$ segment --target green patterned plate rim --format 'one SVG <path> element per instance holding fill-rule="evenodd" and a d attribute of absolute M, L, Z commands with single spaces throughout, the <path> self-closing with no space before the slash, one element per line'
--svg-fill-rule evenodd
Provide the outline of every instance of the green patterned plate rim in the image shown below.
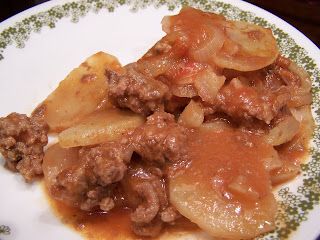
<path fill-rule="evenodd" d="M 35 33 L 40 33 L 43 28 L 55 28 L 57 22 L 64 18 L 69 18 L 72 22 L 77 23 L 90 12 L 98 13 L 104 9 L 111 13 L 123 5 L 130 6 L 132 11 L 138 11 L 149 6 L 153 6 L 157 8 L 165 6 L 170 11 L 175 10 L 187 5 L 199 8 L 203 10 L 216 12 L 225 16 L 230 19 L 251 22 L 266 27 L 271 28 L 276 38 L 282 53 L 306 69 L 312 78 L 313 84 L 313 102 L 312 109 L 316 122 L 316 126 L 310 150 L 311 158 L 308 163 L 302 164 L 301 183 L 297 188 L 297 190 L 293 190 L 288 187 L 283 187 L 278 190 L 279 203 L 279 208 L 277 216 L 277 226 L 276 230 L 258 239 L 287 239 L 291 233 L 295 232 L 303 222 L 308 220 L 308 214 L 319 204 L 320 198 L 320 128 L 318 123 L 320 122 L 320 101 L 319 97 L 320 71 L 314 59 L 311 58 L 303 47 L 299 46 L 288 33 L 261 17 L 252 12 L 243 10 L 231 4 L 224 2 L 212 0 L 81 0 L 77 1 L 62 1 L 56 5 L 44 11 L 38 12 L 11 24 L 0 32 L 0 63 L 6 58 L 6 48 L 13 45 L 17 48 L 24 48 L 30 36 Z M 10 228 L 4 225 L 0 225 L 0 239 L 3 234 L 10 235 Z"/>

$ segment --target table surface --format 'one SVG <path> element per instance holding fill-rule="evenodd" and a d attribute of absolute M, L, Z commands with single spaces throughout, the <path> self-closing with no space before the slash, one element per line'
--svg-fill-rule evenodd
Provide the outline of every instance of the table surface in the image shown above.
<path fill-rule="evenodd" d="M 320 48 L 320 0 L 248 0 L 246 1 L 265 9 L 280 17 L 294 26 L 306 35 L 310 39 Z M 0 22 L 26 9 L 43 2 L 45 2 L 48 0 L 10 0 L 8 1 L 0 1 Z"/>

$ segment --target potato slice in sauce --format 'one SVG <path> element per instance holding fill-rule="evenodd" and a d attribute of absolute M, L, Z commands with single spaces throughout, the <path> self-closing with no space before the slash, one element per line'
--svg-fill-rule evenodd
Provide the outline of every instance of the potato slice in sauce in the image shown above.
<path fill-rule="evenodd" d="M 179 171 L 169 180 L 170 201 L 178 210 L 183 215 L 214 237 L 242 239 L 252 238 L 258 235 L 273 229 L 276 211 L 276 202 L 271 191 L 271 186 L 268 172 L 264 168 L 262 160 L 270 155 L 273 151 L 272 147 L 268 145 L 259 137 L 231 129 L 226 129 L 223 131 L 198 131 L 189 139 L 194 139 L 188 145 L 191 161 L 189 168 L 180 172 Z"/>
<path fill-rule="evenodd" d="M 107 88 L 108 90 L 105 74 L 106 69 L 110 69 L 116 71 L 121 71 L 121 66 L 117 59 L 113 56 L 103 52 L 98 52 L 90 57 L 77 68 L 70 72 L 69 74 L 49 96 L 34 110 L 33 115 L 41 115 L 48 124 L 51 131 L 58 132 L 73 125 L 85 116 L 95 111 L 107 97 Z"/>
<path fill-rule="evenodd" d="M 65 148 L 80 146 L 92 145 L 115 140 L 128 130 L 135 128 L 143 124 L 145 120 L 142 116 L 125 110 L 111 109 L 107 110 L 93 113 L 79 122 L 79 124 L 67 129 L 60 133 L 58 137 L 60 145 Z"/>
<path fill-rule="evenodd" d="M 272 34 L 271 30 L 249 23 L 237 21 L 227 21 L 225 24 L 225 29 L 227 37 L 222 48 L 214 57 L 214 62 L 220 67 L 233 69 L 241 71 L 252 71 L 260 69 L 269 65 L 274 62 L 278 55 L 279 54 L 276 40 Z"/>

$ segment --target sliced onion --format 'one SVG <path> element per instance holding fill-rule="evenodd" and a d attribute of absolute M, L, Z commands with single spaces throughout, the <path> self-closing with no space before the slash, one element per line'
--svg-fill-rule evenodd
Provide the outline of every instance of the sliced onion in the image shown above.
<path fill-rule="evenodd" d="M 270 172 L 281 167 L 282 167 L 283 163 L 280 159 L 280 158 L 277 151 L 274 148 L 271 155 L 271 156 L 268 157 L 263 159 L 262 160 L 264 166 L 267 171 Z"/>
<path fill-rule="evenodd" d="M 259 193 L 256 191 L 251 187 L 248 184 L 245 176 L 241 175 L 238 175 L 228 186 L 228 188 L 232 193 L 237 195 L 241 197 L 248 198 L 251 200 L 256 201 L 259 199 Z"/>
<path fill-rule="evenodd" d="M 290 71 L 294 73 L 300 77 L 301 81 L 300 91 L 306 93 L 310 92 L 312 87 L 312 83 L 308 73 L 302 68 L 300 67 L 295 63 L 291 61 L 291 62 L 288 68 L 289 68 Z"/>
<path fill-rule="evenodd" d="M 195 60 L 201 62 L 209 62 L 212 60 L 212 56 L 216 54 L 222 47 L 225 41 L 225 35 L 221 27 L 213 25 L 208 25 L 206 26 L 205 27 L 205 31 L 209 37 L 206 41 L 206 42 L 201 44 L 201 46 L 200 46 L 195 49 L 190 51 L 190 56 Z"/>
<path fill-rule="evenodd" d="M 182 9 L 180 13 L 176 16 L 164 17 L 162 21 L 162 30 L 168 34 L 174 32 L 178 33 L 180 41 L 185 42 L 189 47 L 189 56 L 195 60 L 195 61 L 209 63 L 212 59 L 212 55 L 221 49 L 225 40 L 225 35 L 222 23 L 226 20 L 219 15 L 211 13 L 205 13 L 199 10 L 187 7 Z"/>
<path fill-rule="evenodd" d="M 283 183 L 292 179 L 296 177 L 300 172 L 300 167 L 289 162 L 284 162 L 284 165 L 278 170 L 273 172 L 270 177 L 272 184 L 274 185 L 278 184 Z"/>
<path fill-rule="evenodd" d="M 289 101 L 288 102 L 288 106 L 292 108 L 297 107 L 299 107 L 309 105 L 312 103 L 312 96 L 311 92 L 305 93 L 304 93 L 293 91 L 293 93 L 291 93 L 291 97 Z"/>
<path fill-rule="evenodd" d="M 196 77 L 195 76 L 194 86 L 202 100 L 209 103 L 213 104 L 215 101 L 218 92 L 223 85 L 225 81 L 226 78 L 223 76 L 219 76 L 210 68 L 208 68 L 198 73 Z"/>
<path fill-rule="evenodd" d="M 156 77 L 165 73 L 173 65 L 175 61 L 174 58 L 171 57 L 170 54 L 167 54 L 163 55 L 145 58 L 139 61 L 138 62 L 138 67 L 140 70 L 149 74 L 153 77 Z"/>
<path fill-rule="evenodd" d="M 294 108 L 290 108 L 290 111 L 295 119 L 301 124 L 301 129 L 299 133 L 299 134 L 301 138 L 309 140 L 311 137 L 312 136 L 315 124 L 314 121 L 311 111 L 311 107 L 309 106 L 302 106 L 304 107 Z"/>
<path fill-rule="evenodd" d="M 186 106 L 184 110 L 181 114 L 179 118 L 178 122 L 188 127 L 195 128 L 193 127 L 198 127 L 203 123 L 204 119 L 204 112 L 200 104 L 196 103 L 195 101 L 191 100 L 189 104 Z"/>
<path fill-rule="evenodd" d="M 299 88 L 292 88 L 291 94 L 291 98 L 288 104 L 291 107 L 298 107 L 306 105 L 310 105 L 312 102 L 312 95 L 311 93 L 312 83 L 308 73 L 302 68 L 300 67 L 295 63 L 291 61 L 288 67 L 290 71 L 299 76 L 300 80 L 300 84 Z"/>
<path fill-rule="evenodd" d="M 272 128 L 266 136 L 266 139 L 267 143 L 272 144 L 270 145 L 276 146 L 284 143 L 289 141 L 298 133 L 300 125 L 298 121 L 294 118 L 294 117 L 291 116 L 287 117 L 279 123 L 273 128 Z"/>
<path fill-rule="evenodd" d="M 222 132 L 226 130 L 226 129 L 230 129 L 230 125 L 224 121 L 220 120 L 219 120 L 212 122 L 208 122 L 201 124 L 200 129 L 200 130 L 209 131 L 218 132 Z"/>
<path fill-rule="evenodd" d="M 173 95 L 180 97 L 184 97 L 191 98 L 197 96 L 197 93 L 193 85 L 189 84 L 184 84 L 186 85 L 175 85 L 171 86 L 171 90 Z"/>

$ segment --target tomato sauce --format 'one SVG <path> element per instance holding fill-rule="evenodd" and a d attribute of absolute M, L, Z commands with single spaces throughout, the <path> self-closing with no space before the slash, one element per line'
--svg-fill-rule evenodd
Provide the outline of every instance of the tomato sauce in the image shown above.
<path fill-rule="evenodd" d="M 189 149 L 191 161 L 190 167 L 185 171 L 184 175 L 187 176 L 185 180 L 186 182 L 190 181 L 196 183 L 201 183 L 201 186 L 205 188 L 209 191 L 218 191 L 228 199 L 242 200 L 247 203 L 248 199 L 242 199 L 244 196 L 237 196 L 231 192 L 228 186 L 240 176 L 246 180 L 245 184 L 253 191 L 257 193 L 261 197 L 267 195 L 270 190 L 270 184 L 268 174 L 264 168 L 262 160 L 272 154 L 272 148 L 266 144 L 257 136 L 231 129 L 219 132 L 205 131 L 195 132 L 195 136 L 191 137 L 192 141 Z"/>
<path fill-rule="evenodd" d="M 59 201 L 53 199 L 48 195 L 49 202 L 54 212 L 61 220 L 65 224 L 81 234 L 84 237 L 89 240 L 108 240 L 112 239 L 117 240 L 144 240 L 151 239 L 135 235 L 131 229 L 130 214 L 132 210 L 125 208 L 118 208 L 114 209 L 109 212 L 86 212 L 74 207 L 69 206 Z M 198 226 L 187 219 L 182 217 L 176 221 L 175 225 L 166 225 L 162 231 L 162 234 L 155 239 L 160 239 L 167 235 L 178 235 L 182 233 L 193 233 L 199 231 L 201 231 Z"/>
<path fill-rule="evenodd" d="M 271 191 L 269 177 L 262 164 L 261 159 L 271 154 L 272 148 L 263 142 L 260 136 L 243 132 L 233 129 L 221 131 L 222 132 L 198 131 L 191 133 L 190 141 L 187 147 L 192 160 L 188 169 L 181 169 L 184 175 L 187 176 L 184 181 L 196 184 L 200 184 L 209 191 L 213 189 L 220 191 L 222 197 L 229 201 L 239 201 L 249 207 L 254 201 L 242 196 L 238 196 L 228 189 L 228 185 L 238 176 L 241 175 L 246 177 L 246 184 L 249 186 L 262 197 L 266 195 Z M 135 235 L 131 229 L 130 214 L 133 211 L 128 208 L 116 208 L 109 212 L 88 212 L 72 207 L 48 197 L 55 214 L 60 218 L 63 223 L 75 230 L 87 239 L 103 240 L 112 239 L 118 240 L 125 239 L 131 240 L 146 239 L 151 239 Z M 199 227 L 182 216 L 173 226 L 166 225 L 157 239 L 161 239 L 167 235 L 172 236 L 188 233 L 190 234 L 201 231 Z M 295 161 L 306 155 L 307 151 L 307 147 L 301 148 L 293 148 L 293 143 L 278 147 L 281 155 L 285 155 L 287 160 Z"/>

